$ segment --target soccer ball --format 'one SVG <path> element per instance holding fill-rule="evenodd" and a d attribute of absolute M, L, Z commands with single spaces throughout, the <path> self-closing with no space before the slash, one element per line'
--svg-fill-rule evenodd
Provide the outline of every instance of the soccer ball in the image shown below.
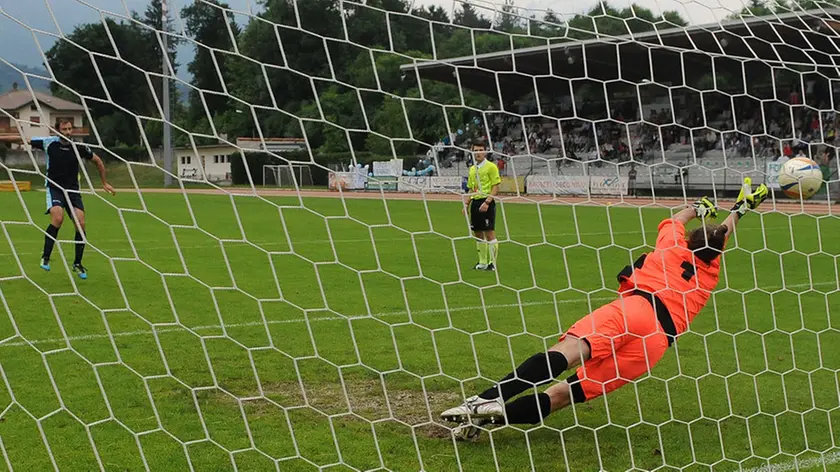
<path fill-rule="evenodd" d="M 779 185 L 787 197 L 794 199 L 809 199 L 819 190 L 822 184 L 822 173 L 818 164 L 812 160 L 804 157 L 797 157 L 789 160 L 782 165 L 778 178 Z"/>
<path fill-rule="evenodd" d="M 476 425 L 477 421 L 472 420 L 469 422 L 461 424 L 452 429 L 452 433 L 456 440 L 459 441 L 476 442 L 479 438 L 482 430 Z"/>

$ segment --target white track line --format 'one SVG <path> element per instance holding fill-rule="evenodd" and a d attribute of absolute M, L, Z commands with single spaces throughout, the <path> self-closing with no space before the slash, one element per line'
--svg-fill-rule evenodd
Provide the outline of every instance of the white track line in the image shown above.
<path fill-rule="evenodd" d="M 404 316 L 409 316 L 409 311 L 397 311 L 363 315 L 339 316 L 327 316 L 282 320 L 270 320 L 228 324 L 223 325 L 225 329 L 289 324 L 333 321 L 360 320 Z M 115 332 L 110 335 L 106 334 L 94 334 L 56 338 L 38 339 L 22 341 L 15 341 L 19 336 L 8 337 L 5 341 L 0 341 L 0 347 L 18 347 L 32 345 L 68 342 L 147 335 L 151 335 L 154 331 L 150 329 L 124 332 Z M 410 313 L 411 317 L 424 316 L 477 310 L 542 306 L 562 304 L 587 303 L 587 298 L 569 300 L 552 300 L 518 303 L 460 307 L 417 310 Z M 182 332 L 188 330 L 198 331 L 215 330 L 221 329 L 222 325 L 205 325 L 190 327 L 184 325 L 178 326 L 168 323 L 161 327 L 156 328 L 155 332 L 160 333 Z M 799 288 L 830 285 L 837 286 L 837 282 L 820 282 L 812 284 L 797 284 L 787 285 L 786 288 Z M 591 298 L 591 302 L 600 302 L 616 300 L 616 296 Z M 762 287 L 766 290 L 779 290 L 783 287 Z"/>
<path fill-rule="evenodd" d="M 840 463 L 840 452 L 833 452 L 817 457 L 799 460 L 792 460 L 784 462 L 769 464 L 763 466 L 747 469 L 743 469 L 744 472 L 782 472 L 806 470 L 813 468 L 818 468 L 823 469 L 827 466 Z"/>

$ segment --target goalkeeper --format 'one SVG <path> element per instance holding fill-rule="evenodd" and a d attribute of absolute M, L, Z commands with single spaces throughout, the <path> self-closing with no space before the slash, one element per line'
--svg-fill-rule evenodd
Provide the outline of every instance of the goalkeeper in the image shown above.
<path fill-rule="evenodd" d="M 442 413 L 443 420 L 459 424 L 453 431 L 457 439 L 475 439 L 480 432 L 479 427 L 490 424 L 538 424 L 553 411 L 606 394 L 649 372 L 679 335 L 687 330 L 689 324 L 705 305 L 719 279 L 720 257 L 727 239 L 746 212 L 757 208 L 767 198 L 768 190 L 762 183 L 753 193 L 747 178 L 736 203 L 723 225 L 706 224 L 686 234 L 685 224 L 695 218 L 708 219 L 716 217 L 717 211 L 713 203 L 705 197 L 659 224 L 655 250 L 641 256 L 618 274 L 620 298 L 597 309 L 577 322 L 548 351 L 535 354 L 489 389 Z M 576 372 L 563 382 L 555 383 L 544 392 L 534 394 L 531 388 L 548 383 L 568 369 L 578 366 Z M 532 392 L 509 402 L 512 398 L 528 390 Z"/>

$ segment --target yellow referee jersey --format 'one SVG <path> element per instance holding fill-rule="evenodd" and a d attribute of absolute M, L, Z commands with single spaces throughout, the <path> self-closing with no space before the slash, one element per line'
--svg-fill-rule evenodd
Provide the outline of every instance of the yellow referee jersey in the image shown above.
<path fill-rule="evenodd" d="M 472 194 L 470 198 L 474 200 L 483 199 L 490 195 L 493 186 L 501 183 L 498 167 L 492 162 L 486 159 L 480 163 L 470 167 L 467 187 Z"/>

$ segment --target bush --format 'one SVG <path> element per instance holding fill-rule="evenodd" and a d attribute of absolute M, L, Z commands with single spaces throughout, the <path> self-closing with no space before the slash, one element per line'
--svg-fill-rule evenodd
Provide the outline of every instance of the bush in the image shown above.
<path fill-rule="evenodd" d="M 102 158 L 104 162 L 121 162 L 120 158 L 126 161 L 133 162 L 150 162 L 150 157 L 146 148 L 142 146 L 121 146 L 119 147 L 110 147 L 106 149 L 108 150 L 92 148 L 93 151 Z"/>
<path fill-rule="evenodd" d="M 262 170 L 264 165 L 277 164 L 276 160 L 268 154 L 260 152 L 252 152 L 250 153 L 245 153 L 245 158 L 253 180 L 255 185 L 262 185 Z M 231 169 L 231 178 L 234 185 L 250 184 L 245 164 L 243 161 L 241 153 L 237 152 L 230 155 Z"/>

